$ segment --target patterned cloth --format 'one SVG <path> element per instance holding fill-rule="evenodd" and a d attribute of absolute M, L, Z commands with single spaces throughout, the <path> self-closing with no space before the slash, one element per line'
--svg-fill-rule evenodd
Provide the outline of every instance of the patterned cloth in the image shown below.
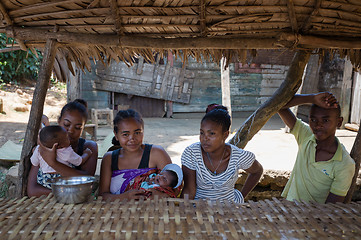
<path fill-rule="evenodd" d="M 62 175 L 55 173 L 43 173 L 41 169 L 40 167 L 37 176 L 37 183 L 49 189 L 52 189 L 51 186 L 50 180 L 57 177 L 59 177 Z"/>
<path fill-rule="evenodd" d="M 238 177 L 238 169 L 246 169 L 250 168 L 255 160 L 255 155 L 251 152 L 240 149 L 233 145 L 227 145 L 231 147 L 231 154 L 227 169 L 223 172 L 219 174 L 213 175 L 209 169 L 205 165 L 203 159 L 200 141 L 187 147 L 184 151 L 181 158 L 182 165 L 192 170 L 196 171 L 196 190 L 195 199 L 225 200 L 233 201 L 237 203 L 243 203 L 244 199 L 240 191 L 234 188 Z"/>

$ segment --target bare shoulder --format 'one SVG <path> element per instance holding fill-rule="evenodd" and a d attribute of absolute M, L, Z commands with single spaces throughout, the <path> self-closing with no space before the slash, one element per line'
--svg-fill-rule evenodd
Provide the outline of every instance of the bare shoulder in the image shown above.
<path fill-rule="evenodd" d="M 164 168 L 163 167 L 171 162 L 170 156 L 168 154 L 164 149 L 164 148 L 158 145 L 153 145 L 151 150 L 150 159 L 150 167 L 156 167 L 160 169 Z"/>
<path fill-rule="evenodd" d="M 161 146 L 159 145 L 152 145 L 151 152 L 154 153 L 166 153 L 165 149 Z"/>
<path fill-rule="evenodd" d="M 104 162 L 104 164 L 109 164 L 111 161 L 112 152 L 109 152 L 105 153 L 102 159 L 102 166 Z"/>
<path fill-rule="evenodd" d="M 90 148 L 92 150 L 98 150 L 98 146 L 96 142 L 91 140 L 86 140 L 84 144 L 84 148 Z"/>

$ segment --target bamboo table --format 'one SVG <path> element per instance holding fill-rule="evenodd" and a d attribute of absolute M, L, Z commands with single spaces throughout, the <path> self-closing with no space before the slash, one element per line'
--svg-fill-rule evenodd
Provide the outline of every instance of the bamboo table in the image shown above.
<path fill-rule="evenodd" d="M 0 239 L 7 239 L 163 239 L 306 239 L 361 239 L 361 203 L 341 204 L 317 204 L 283 201 L 275 199 L 256 202 L 251 201 L 241 205 L 237 204 L 205 201 L 193 201 L 181 199 L 159 199 L 135 202 L 104 202 L 101 198 L 88 203 L 73 205 L 65 205 L 56 202 L 51 194 L 47 197 L 14 199 L 0 199 Z"/>

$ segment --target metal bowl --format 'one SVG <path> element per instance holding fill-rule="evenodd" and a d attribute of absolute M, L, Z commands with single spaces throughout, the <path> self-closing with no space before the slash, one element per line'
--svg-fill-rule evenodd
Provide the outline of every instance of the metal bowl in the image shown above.
<path fill-rule="evenodd" d="M 61 203 L 68 204 L 75 204 L 84 202 L 89 200 L 91 196 L 92 190 L 92 186 L 96 179 L 95 177 L 91 176 L 74 176 L 70 177 L 60 177 L 49 180 L 52 186 L 52 191 L 57 201 Z"/>

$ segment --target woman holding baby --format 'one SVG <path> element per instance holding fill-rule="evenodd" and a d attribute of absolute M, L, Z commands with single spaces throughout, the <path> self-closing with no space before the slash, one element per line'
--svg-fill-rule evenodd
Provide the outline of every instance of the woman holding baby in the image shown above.
<path fill-rule="evenodd" d="M 58 145 L 55 143 L 51 149 L 41 145 L 39 147 L 39 152 L 44 161 L 57 173 L 51 174 L 43 173 L 39 166 L 32 165 L 28 177 L 27 192 L 28 196 L 39 196 L 48 194 L 52 191 L 48 187 L 44 186 L 44 178 L 51 178 L 59 176 L 94 175 L 96 170 L 98 151 L 97 143 L 93 141 L 80 138 L 87 119 L 87 108 L 85 100 L 78 99 L 65 105 L 62 109 L 57 123 L 66 130 L 69 140 L 71 148 L 80 156 L 86 152 L 90 155 L 86 161 L 77 167 L 70 167 L 62 162 L 57 161 L 57 151 Z"/>

